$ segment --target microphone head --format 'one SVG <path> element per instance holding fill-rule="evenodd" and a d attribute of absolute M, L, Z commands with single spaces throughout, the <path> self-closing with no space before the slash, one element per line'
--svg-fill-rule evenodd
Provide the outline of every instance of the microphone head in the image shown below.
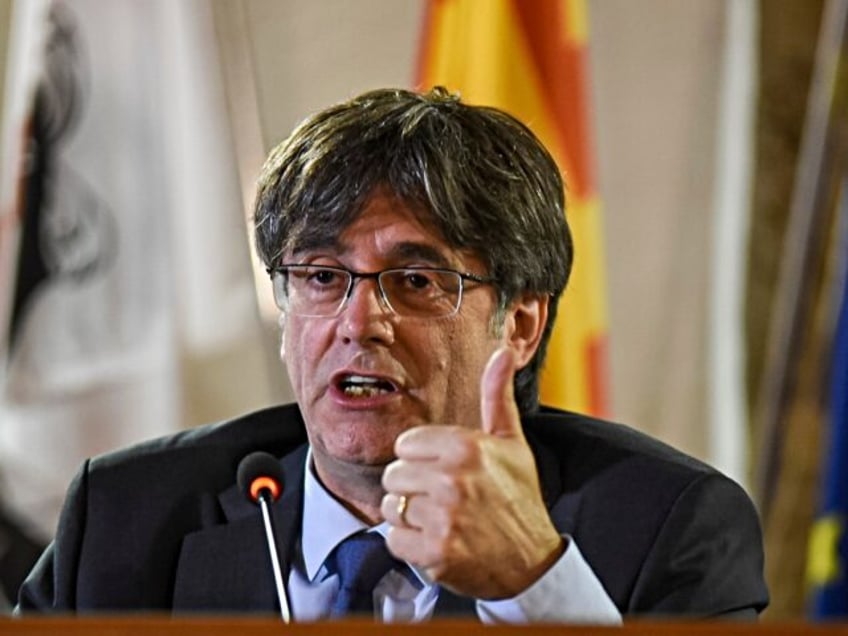
<path fill-rule="evenodd" d="M 252 502 L 257 503 L 262 492 L 267 490 L 272 500 L 276 501 L 282 493 L 283 489 L 282 471 L 277 458 L 267 452 L 257 451 L 245 456 L 238 465 L 237 474 L 237 485 L 244 496 Z"/>

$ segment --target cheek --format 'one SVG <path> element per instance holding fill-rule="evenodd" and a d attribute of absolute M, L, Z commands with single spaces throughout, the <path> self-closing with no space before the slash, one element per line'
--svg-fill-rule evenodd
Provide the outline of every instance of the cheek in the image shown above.
<path fill-rule="evenodd" d="M 280 351 L 281 358 L 285 365 L 291 386 L 296 398 L 299 402 L 302 394 L 302 387 L 303 379 L 299 364 L 303 357 L 299 355 L 296 345 L 290 342 L 290 331 L 284 331 L 281 338 Z"/>
<path fill-rule="evenodd" d="M 444 387 L 446 418 L 459 424 L 474 427 L 479 425 L 480 384 L 483 371 L 490 356 L 500 342 L 491 336 L 491 331 L 467 330 L 460 329 L 451 333 L 447 341 L 447 354 L 443 368 L 443 372 L 446 383 Z"/>
<path fill-rule="evenodd" d="M 309 369 L 310 360 L 317 360 L 317 356 L 314 350 L 319 340 L 318 325 L 306 323 L 298 318 L 292 318 L 281 321 L 282 331 L 280 345 L 280 353 L 288 373 L 289 379 L 296 398 L 300 402 L 306 397 L 304 392 L 308 384 L 310 376 Z"/>

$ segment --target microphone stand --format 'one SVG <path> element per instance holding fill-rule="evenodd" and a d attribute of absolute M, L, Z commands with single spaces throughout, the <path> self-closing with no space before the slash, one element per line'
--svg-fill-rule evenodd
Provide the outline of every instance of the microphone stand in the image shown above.
<path fill-rule="evenodd" d="M 280 609 L 281 618 L 286 624 L 291 622 L 289 606 L 284 585 L 279 561 L 269 503 L 271 497 L 270 492 L 267 488 L 263 488 L 260 492 L 258 499 L 263 518 L 268 548 L 273 570 L 274 578 Z"/>

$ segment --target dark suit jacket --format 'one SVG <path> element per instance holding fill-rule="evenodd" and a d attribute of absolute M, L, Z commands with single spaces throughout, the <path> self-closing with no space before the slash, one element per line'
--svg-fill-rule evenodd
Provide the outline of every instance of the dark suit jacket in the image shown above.
<path fill-rule="evenodd" d="M 86 461 L 72 482 L 54 542 L 49 546 L 20 590 L 18 612 L 51 611 L 139 610 L 276 612 L 276 598 L 259 509 L 242 498 L 234 484 L 238 462 L 252 450 L 265 450 L 280 457 L 286 482 L 283 496 L 273 506 L 280 555 L 287 561 L 297 537 L 302 506 L 305 433 L 298 407 L 291 405 L 264 410 L 225 423 L 194 429 Z M 524 420 L 524 428 L 536 458 L 543 494 L 557 529 L 572 536 L 621 613 L 707 615 L 729 613 L 754 615 L 767 604 L 760 523 L 749 499 L 739 486 L 709 467 L 629 428 L 565 412 L 544 409 Z M 470 608 L 468 602 L 442 590 L 435 616 Z"/>

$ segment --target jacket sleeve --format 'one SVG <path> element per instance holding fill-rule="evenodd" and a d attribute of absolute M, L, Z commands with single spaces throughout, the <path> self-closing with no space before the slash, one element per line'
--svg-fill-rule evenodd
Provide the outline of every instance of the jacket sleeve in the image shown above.
<path fill-rule="evenodd" d="M 30 613 L 67 612 L 74 611 L 76 607 L 76 581 L 82 542 L 86 524 L 88 468 L 90 463 L 86 461 L 81 467 L 70 484 L 61 514 L 55 538 L 47 547 L 20 588 L 15 614 L 21 615 Z"/>
<path fill-rule="evenodd" d="M 762 537 L 758 516 L 750 499 L 739 485 L 719 473 L 710 473 L 697 478 L 679 495 L 655 539 L 637 579 L 628 612 L 666 615 L 719 616 L 754 619 L 768 603 L 768 594 L 763 575 L 764 562 Z"/>

